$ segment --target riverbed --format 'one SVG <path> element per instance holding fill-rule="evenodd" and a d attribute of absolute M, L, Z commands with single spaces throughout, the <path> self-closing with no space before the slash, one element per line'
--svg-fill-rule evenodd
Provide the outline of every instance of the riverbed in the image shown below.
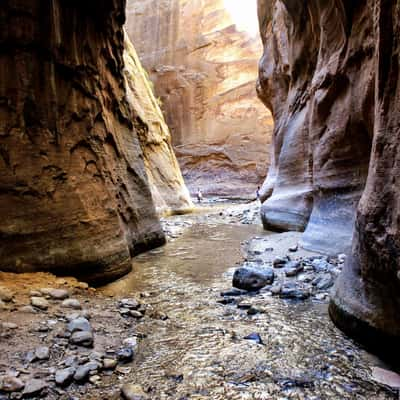
<path fill-rule="evenodd" d="M 268 244 L 268 258 L 285 253 L 301 238 L 298 233 L 277 234 L 263 231 L 258 218 L 242 219 L 245 206 L 228 207 L 221 205 L 214 209 L 205 208 L 196 215 L 172 217 L 163 222 L 170 239 L 167 246 L 142 255 L 135 260 L 133 272 L 123 279 L 104 288 L 104 294 L 124 296 L 136 293 L 144 293 L 147 302 L 160 313 L 161 318 L 141 321 L 136 328 L 141 340 L 129 380 L 142 386 L 152 399 L 374 399 L 397 399 L 396 393 L 373 382 L 370 369 L 381 363 L 342 334 L 331 322 L 327 314 L 328 297 L 321 301 L 310 299 L 303 301 L 285 300 L 271 296 L 269 292 L 243 296 L 233 304 L 221 304 L 221 292 L 230 289 L 233 271 L 248 258 L 252 241 L 257 240 Z M 251 334 L 258 334 L 263 343 L 244 339 Z M 312 253 L 298 250 L 296 257 L 308 256 Z M 258 311 L 255 315 L 248 315 L 250 305 Z"/>

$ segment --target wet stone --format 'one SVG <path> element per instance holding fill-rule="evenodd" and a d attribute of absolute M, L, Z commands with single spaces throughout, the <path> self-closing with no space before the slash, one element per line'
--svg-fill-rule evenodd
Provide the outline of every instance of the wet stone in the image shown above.
<path fill-rule="evenodd" d="M 275 276 L 274 272 L 271 268 L 267 268 L 241 267 L 235 271 L 232 284 L 236 288 L 245 290 L 250 291 L 256 291 L 268 285 L 273 283 Z"/>
<path fill-rule="evenodd" d="M 333 286 L 334 284 L 334 279 L 330 273 L 326 273 L 314 279 L 312 283 L 318 290 L 327 290 Z"/>
<path fill-rule="evenodd" d="M 43 347 L 38 347 L 35 351 L 35 359 L 38 360 L 48 360 L 50 357 L 50 351 L 48 347 L 42 346 Z"/>
<path fill-rule="evenodd" d="M 290 260 L 290 258 L 288 257 L 276 257 L 273 261 L 273 267 L 276 268 L 282 268 L 286 266 L 286 265 Z"/>
<path fill-rule="evenodd" d="M 132 361 L 134 356 L 134 352 L 132 348 L 131 347 L 127 347 L 120 349 L 117 353 L 117 360 L 123 363 L 128 363 Z"/>
<path fill-rule="evenodd" d="M 288 277 L 293 277 L 298 275 L 304 269 L 302 263 L 298 261 L 290 261 L 292 262 L 288 262 L 285 266 L 285 275 Z"/>
<path fill-rule="evenodd" d="M 249 340 L 254 342 L 258 344 L 264 344 L 261 337 L 258 333 L 252 333 L 244 337 L 245 340 Z"/>

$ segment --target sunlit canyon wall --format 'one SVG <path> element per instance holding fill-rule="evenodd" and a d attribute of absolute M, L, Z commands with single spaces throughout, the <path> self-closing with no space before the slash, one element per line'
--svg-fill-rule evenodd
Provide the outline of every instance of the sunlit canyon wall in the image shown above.
<path fill-rule="evenodd" d="M 185 180 L 193 193 L 199 188 L 208 195 L 224 195 L 236 197 L 254 196 L 257 185 L 262 183 L 267 173 L 269 162 L 269 144 L 271 140 L 273 124 L 271 116 L 256 96 L 255 85 L 258 61 L 262 53 L 261 40 L 256 36 L 237 29 L 222 0 L 128 0 L 127 17 L 127 30 L 134 43 L 143 64 L 148 71 L 160 101 L 172 134 L 173 143 Z"/>

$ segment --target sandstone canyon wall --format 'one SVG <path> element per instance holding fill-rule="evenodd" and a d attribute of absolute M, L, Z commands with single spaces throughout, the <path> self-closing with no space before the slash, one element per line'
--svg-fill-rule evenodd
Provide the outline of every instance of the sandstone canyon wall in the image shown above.
<path fill-rule="evenodd" d="M 273 124 L 271 116 L 257 98 L 254 85 L 257 75 L 258 60 L 263 50 L 259 39 L 237 29 L 222 0 L 146 0 L 140 1 L 128 0 L 126 28 L 135 45 L 141 60 L 155 86 L 155 91 L 161 100 L 172 135 L 173 143 L 185 180 L 193 193 L 199 187 L 208 195 L 254 196 L 257 185 L 262 183 L 268 170 L 269 158 L 268 147 L 271 139 Z"/>
<path fill-rule="evenodd" d="M 400 337 L 400 324 L 398 316 L 400 312 L 400 121 L 400 67 L 400 8 L 397 0 L 368 0 L 346 1 L 259 0 L 259 17 L 264 46 L 264 54 L 261 61 L 258 87 L 259 95 L 273 113 L 276 124 L 274 134 L 273 166 L 263 187 L 262 217 L 266 227 L 305 230 L 303 246 L 330 253 L 347 250 L 350 256 L 336 286 L 330 308 L 331 317 L 342 329 L 398 362 L 400 355 L 398 344 Z"/>
<path fill-rule="evenodd" d="M 124 55 L 127 98 L 135 113 L 134 123 L 143 152 L 145 166 L 153 199 L 159 215 L 189 212 L 193 207 L 189 192 L 185 185 L 179 166 L 172 147 L 170 133 L 146 72 L 142 66 L 133 45 L 125 33 L 125 48 Z"/>
<path fill-rule="evenodd" d="M 305 248 L 336 254 L 349 249 L 354 222 L 355 211 L 367 176 L 373 130 L 374 92 L 374 39 L 371 33 L 373 25 L 372 14 L 364 1 L 349 2 L 321 1 L 300 1 L 259 1 L 259 14 L 265 55 L 261 59 L 258 89 L 260 96 L 274 115 L 275 125 L 272 164 L 268 177 L 262 188 L 263 205 L 262 216 L 265 228 L 305 230 L 302 243 Z"/>
<path fill-rule="evenodd" d="M 339 278 L 330 308 L 331 317 L 341 328 L 386 356 L 398 365 L 400 358 L 399 342 L 400 338 L 400 157 L 400 5 L 398 1 L 373 0 L 375 27 L 374 36 L 376 43 L 376 64 L 375 75 L 376 89 L 375 102 L 374 137 L 370 167 L 366 186 L 358 208 L 352 250 L 344 271 Z"/>
<path fill-rule="evenodd" d="M 0 3 L 0 216 L 0 270 L 20 272 L 42 270 L 74 275 L 86 280 L 99 282 L 117 278 L 131 269 L 131 256 L 165 242 L 153 202 L 145 167 L 157 157 L 151 154 L 151 148 L 156 150 L 169 145 L 166 136 L 156 137 L 143 118 L 144 108 L 133 109 L 127 95 L 124 80 L 124 40 L 125 0 L 75 1 L 6 0 Z M 173 186 L 182 188 L 181 176 L 171 177 L 173 171 L 167 171 L 167 179 L 175 179 Z M 185 194 L 180 192 L 166 205 L 173 208 L 180 194 L 187 205 Z M 166 163 L 174 164 L 171 154 L 166 154 Z M 161 198 L 168 189 L 158 187 L 156 182 Z M 150 174 L 150 180 L 155 182 L 158 178 Z M 153 136 L 143 140 L 146 133 Z M 151 123 L 158 124 L 150 116 Z M 159 168 L 154 174 L 162 174 Z"/>

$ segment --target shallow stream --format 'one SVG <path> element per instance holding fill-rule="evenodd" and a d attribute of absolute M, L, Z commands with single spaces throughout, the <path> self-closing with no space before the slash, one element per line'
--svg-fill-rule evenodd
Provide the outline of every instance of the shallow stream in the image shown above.
<path fill-rule="evenodd" d="M 244 242 L 255 236 L 265 237 L 279 249 L 283 236 L 262 231 L 261 225 L 241 224 L 215 213 L 211 215 L 170 217 L 167 222 L 175 226 L 186 226 L 181 235 L 177 235 L 165 247 L 140 256 L 135 260 L 134 271 L 123 279 L 104 288 L 104 292 L 121 296 L 141 293 L 154 312 L 159 314 L 158 318 L 146 318 L 138 324 L 136 333 L 141 340 L 132 370 L 125 379 L 143 386 L 152 399 L 314 399 L 398 399 L 397 394 L 371 380 L 371 367 L 380 363 L 342 334 L 331 322 L 327 313 L 327 302 L 306 301 L 290 302 L 264 294 L 243 297 L 244 306 L 219 304 L 220 292 L 231 288 L 231 279 L 234 267 L 246 257 Z M 243 338 L 252 333 L 257 333 L 262 337 L 263 345 Z M 255 306 L 261 312 L 255 315 L 247 315 L 248 304 Z M 294 234 L 288 238 L 296 242 L 299 237 Z"/>

